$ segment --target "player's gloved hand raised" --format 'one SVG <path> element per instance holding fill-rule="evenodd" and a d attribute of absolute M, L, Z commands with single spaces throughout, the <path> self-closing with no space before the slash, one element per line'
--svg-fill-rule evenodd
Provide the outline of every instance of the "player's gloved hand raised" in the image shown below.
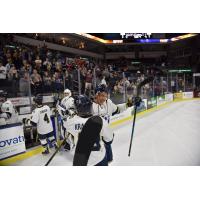
<path fill-rule="evenodd" d="M 133 99 L 133 104 L 138 107 L 139 107 L 142 101 L 141 97 L 136 97 L 134 98 Z"/>

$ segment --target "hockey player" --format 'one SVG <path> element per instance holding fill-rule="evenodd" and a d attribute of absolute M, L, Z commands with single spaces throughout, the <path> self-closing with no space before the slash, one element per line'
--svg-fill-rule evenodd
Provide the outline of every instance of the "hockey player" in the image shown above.
<path fill-rule="evenodd" d="M 57 109 L 59 113 L 59 115 L 63 118 L 61 119 L 65 120 L 64 117 L 66 113 L 62 113 L 63 111 L 67 111 L 69 116 L 73 116 L 73 115 L 75 111 L 74 98 L 73 98 L 70 90 L 69 89 L 65 89 L 64 92 L 64 97 L 61 101 L 60 104 L 57 105 Z M 75 146 L 74 142 L 74 138 L 73 135 L 70 135 L 67 140 L 64 146 L 64 148 L 67 152 L 68 151 Z M 63 120 L 62 122 L 62 126 L 64 130 L 64 137 L 66 132 L 67 127 L 63 126 Z"/>
<path fill-rule="evenodd" d="M 74 102 L 74 98 L 73 98 L 70 90 L 69 89 L 65 89 L 64 92 L 64 97 L 61 101 L 61 105 L 67 110 L 74 108 L 75 108 Z"/>
<path fill-rule="evenodd" d="M 102 117 L 106 120 L 109 125 L 110 122 L 110 117 L 121 112 L 125 111 L 127 107 L 132 106 L 130 103 L 118 106 L 113 103 L 109 98 L 108 100 L 108 92 L 106 86 L 102 84 L 103 85 L 100 85 L 96 88 L 95 93 L 94 101 L 92 107 L 92 111 L 93 115 L 97 115 Z M 108 162 L 111 162 L 113 159 L 112 149 L 110 144 L 105 144 L 107 155 Z M 109 131 L 111 131 L 110 129 Z"/>
<path fill-rule="evenodd" d="M 0 91 L 0 125 L 10 124 L 19 122 L 18 118 L 18 114 L 14 106 L 10 100 L 7 100 L 7 92 L 3 91 Z"/>
<path fill-rule="evenodd" d="M 113 140 L 113 134 L 109 130 L 108 123 L 102 118 L 98 116 L 91 116 L 91 109 L 92 103 L 85 95 L 80 95 L 75 101 L 76 109 L 77 107 L 77 112 L 72 110 L 64 110 L 61 106 L 60 108 L 65 116 L 64 125 L 67 129 L 68 134 L 73 135 L 76 141 L 75 144 L 77 144 L 73 161 L 73 165 L 84 165 L 107 166 L 108 162 L 105 148 L 104 143 L 111 144 Z"/>
<path fill-rule="evenodd" d="M 71 103 L 71 106 L 63 106 L 63 104 L 58 104 L 57 106 L 57 110 L 60 116 L 61 116 L 63 128 L 64 128 L 64 135 L 66 138 L 66 132 L 69 134 L 68 139 L 67 139 L 65 144 L 64 145 L 64 149 L 67 151 L 69 151 L 73 149 L 74 148 L 77 141 L 77 136 L 86 120 L 86 119 L 78 117 L 77 115 L 77 111 L 75 107 L 76 107 L 74 101 L 73 102 L 73 107 Z M 87 105 L 89 99 L 88 99 L 83 95 L 82 95 L 78 97 L 79 99 L 78 101 L 76 98 L 76 102 L 80 101 L 83 99 L 85 99 L 84 105 Z M 78 121 L 74 127 L 74 120 L 76 121 L 77 117 L 79 121 L 79 124 Z M 76 134 L 71 134 L 71 133 L 75 133 Z"/>
<path fill-rule="evenodd" d="M 25 124 L 32 125 L 37 127 L 38 137 L 40 141 L 40 142 L 44 149 L 42 153 L 43 154 L 48 154 L 49 152 L 49 150 L 47 140 L 48 139 L 51 144 L 57 149 L 57 145 L 55 137 L 53 131 L 53 126 L 51 120 L 51 112 L 49 106 L 45 105 L 42 104 L 43 98 L 43 96 L 39 95 L 37 95 L 34 99 L 35 102 L 37 107 L 35 109 L 32 113 L 31 117 L 30 119 L 26 119 L 24 120 Z"/>

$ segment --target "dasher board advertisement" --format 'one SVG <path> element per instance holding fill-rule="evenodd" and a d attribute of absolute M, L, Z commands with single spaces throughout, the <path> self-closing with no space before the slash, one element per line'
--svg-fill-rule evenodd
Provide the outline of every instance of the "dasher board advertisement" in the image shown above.
<path fill-rule="evenodd" d="M 193 96 L 193 92 L 183 92 L 183 99 L 193 98 L 194 94 Z"/>
<path fill-rule="evenodd" d="M 23 127 L 21 123 L 18 123 L 14 124 L 4 125 L 0 126 L 0 160 L 2 160 L 6 158 L 11 157 L 18 154 L 22 153 L 26 151 L 25 145 L 25 141 L 24 136 Z"/>

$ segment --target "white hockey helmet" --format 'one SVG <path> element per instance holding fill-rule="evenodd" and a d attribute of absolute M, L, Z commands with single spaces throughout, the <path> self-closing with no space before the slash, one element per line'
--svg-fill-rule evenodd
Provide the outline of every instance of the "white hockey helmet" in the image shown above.
<path fill-rule="evenodd" d="M 67 96 L 71 97 L 70 96 L 72 95 L 70 90 L 69 89 L 65 89 L 64 91 L 64 95 Z"/>

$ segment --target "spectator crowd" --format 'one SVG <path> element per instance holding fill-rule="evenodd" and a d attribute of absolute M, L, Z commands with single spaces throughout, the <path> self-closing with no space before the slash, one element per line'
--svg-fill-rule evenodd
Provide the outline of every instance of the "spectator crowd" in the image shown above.
<path fill-rule="evenodd" d="M 81 93 L 91 96 L 96 86 L 100 84 L 105 84 L 108 88 L 111 95 L 123 94 L 125 91 L 136 95 L 136 87 L 145 77 L 145 75 L 139 71 L 135 73 L 131 73 L 125 68 L 117 66 L 113 64 L 100 64 L 91 59 L 83 59 L 77 56 L 73 58 L 64 53 L 47 49 L 46 46 L 36 47 L 15 43 L 12 41 L 5 45 L 0 45 L 0 81 L 1 89 L 6 89 L 10 95 L 14 97 L 19 96 L 29 96 L 29 90 L 31 87 L 31 94 L 35 95 L 39 93 L 59 93 L 63 92 L 64 88 L 69 88 L 74 92 L 78 92 L 78 86 L 81 86 Z M 144 93 L 148 94 L 152 93 L 150 85 L 146 85 L 144 89 Z M 159 93 L 160 89 L 156 92 Z"/>

